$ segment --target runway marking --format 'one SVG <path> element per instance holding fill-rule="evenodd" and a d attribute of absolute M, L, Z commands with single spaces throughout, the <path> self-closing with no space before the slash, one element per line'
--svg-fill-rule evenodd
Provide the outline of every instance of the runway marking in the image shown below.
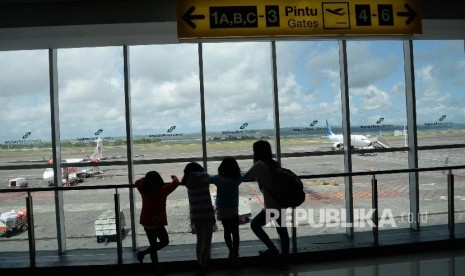
<path fill-rule="evenodd" d="M 435 183 L 424 183 L 419 185 L 426 186 L 433 186 L 437 184 Z"/>

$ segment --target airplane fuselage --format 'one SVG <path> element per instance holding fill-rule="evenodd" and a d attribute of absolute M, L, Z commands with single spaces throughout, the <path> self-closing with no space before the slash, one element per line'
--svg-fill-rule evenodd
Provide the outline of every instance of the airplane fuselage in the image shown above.
<path fill-rule="evenodd" d="M 351 146 L 353 147 L 362 148 L 370 146 L 372 143 L 367 136 L 363 135 L 351 135 Z M 330 143 L 332 143 L 334 148 L 342 148 L 344 140 L 343 139 L 343 135 L 339 134 L 333 134 L 328 136 Z"/>
<path fill-rule="evenodd" d="M 334 134 L 331 129 L 330 125 L 329 124 L 327 119 L 326 121 L 327 128 L 328 134 L 328 139 L 331 144 L 332 142 L 332 147 L 334 150 L 339 149 L 343 149 L 343 147 L 344 139 L 342 134 Z M 361 135 L 351 135 L 350 137 L 351 143 L 351 147 L 362 148 L 366 148 L 372 146 L 372 141 L 367 137 L 369 136 Z"/>

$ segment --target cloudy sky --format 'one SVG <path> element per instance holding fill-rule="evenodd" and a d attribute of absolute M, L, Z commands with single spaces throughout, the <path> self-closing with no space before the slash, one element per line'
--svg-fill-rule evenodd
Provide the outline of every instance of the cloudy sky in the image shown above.
<path fill-rule="evenodd" d="M 187 43 L 174 45 L 131 46 L 130 54 L 132 126 L 134 135 L 164 134 L 174 125 L 173 133 L 200 132 L 200 95 L 198 45 Z M 273 114 L 271 48 L 270 42 L 234 42 L 230 43 L 206 43 L 202 44 L 206 119 L 207 131 L 233 131 L 248 122 L 248 129 L 274 128 Z M 60 134 L 62 139 L 73 139 L 81 137 L 94 137 L 97 130 L 103 128 L 102 137 L 125 135 L 123 52 L 121 47 L 58 49 L 58 74 Z M 283 41 L 276 43 L 281 127 L 308 127 L 311 122 L 318 120 L 316 127 L 323 127 L 325 118 L 335 127 L 341 124 L 341 110 L 338 41 Z M 405 88 L 402 41 L 351 41 L 347 43 L 351 115 L 351 125 L 374 125 L 379 118 L 384 118 L 383 123 L 401 125 L 406 121 Z M 27 133 L 31 132 L 27 139 L 50 140 L 50 107 L 47 50 L 0 52 L 0 101 L 2 105 L 0 112 L 0 141 L 19 140 Z M 465 62 L 463 41 L 418 41 L 414 43 L 418 123 L 435 122 L 445 114 L 447 122 L 465 123 Z"/>

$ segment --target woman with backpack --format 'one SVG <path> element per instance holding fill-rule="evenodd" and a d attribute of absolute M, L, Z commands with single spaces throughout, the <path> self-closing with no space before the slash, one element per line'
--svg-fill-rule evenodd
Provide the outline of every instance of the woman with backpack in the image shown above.
<path fill-rule="evenodd" d="M 281 225 L 282 217 L 274 221 L 277 223 L 276 229 L 280 239 L 281 247 L 281 254 L 279 251 L 263 228 L 270 221 L 266 221 L 266 217 L 267 211 L 276 213 L 276 209 L 280 213 L 282 207 L 278 205 L 272 194 L 273 192 L 273 170 L 280 167 L 279 163 L 273 160 L 271 147 L 270 143 L 264 140 L 259 140 L 253 143 L 253 147 L 254 164 L 243 176 L 243 181 L 257 180 L 259 188 L 263 195 L 264 201 L 264 208 L 251 220 L 251 229 L 260 240 L 264 243 L 267 248 L 265 251 L 259 251 L 260 256 L 271 259 L 280 269 L 288 269 L 289 241 L 289 235 L 286 225 Z"/>

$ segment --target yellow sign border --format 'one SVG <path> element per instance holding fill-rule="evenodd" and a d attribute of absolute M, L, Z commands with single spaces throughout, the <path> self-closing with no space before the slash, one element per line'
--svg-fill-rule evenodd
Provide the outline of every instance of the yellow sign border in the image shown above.
<path fill-rule="evenodd" d="M 288 0 L 276 1 L 270 0 L 253 2 L 245 0 L 217 0 L 213 1 L 193 0 L 177 0 L 177 24 L 178 36 L 179 40 L 188 39 L 241 38 L 247 37 L 258 38 L 300 37 L 379 36 L 393 36 L 397 35 L 406 36 L 422 34 L 420 10 L 420 0 L 380 0 L 374 1 L 368 0 L 364 3 L 359 0 L 337 1 L 311 0 L 313 1 L 296 0 L 290 5 Z M 246 7 L 256 7 L 257 14 L 251 14 L 250 19 L 255 17 L 258 26 L 254 27 L 234 27 L 224 24 L 219 27 L 210 21 L 212 17 L 221 23 L 228 22 L 232 24 L 232 14 L 224 13 L 214 18 L 210 13 L 210 9 L 214 10 L 229 7 L 229 11 L 241 6 Z M 280 27 L 267 27 L 266 23 L 270 20 L 264 9 L 268 6 L 279 6 Z M 361 5 L 369 6 L 370 14 L 363 10 L 356 15 L 356 4 L 359 10 Z M 358 25 L 357 18 L 364 24 L 371 20 L 370 25 L 364 26 Z M 240 8 L 237 13 L 235 17 L 241 17 Z M 378 11 L 387 12 L 378 16 Z M 212 23 L 217 28 L 210 28 Z M 246 21 L 243 25 L 250 23 Z"/>

